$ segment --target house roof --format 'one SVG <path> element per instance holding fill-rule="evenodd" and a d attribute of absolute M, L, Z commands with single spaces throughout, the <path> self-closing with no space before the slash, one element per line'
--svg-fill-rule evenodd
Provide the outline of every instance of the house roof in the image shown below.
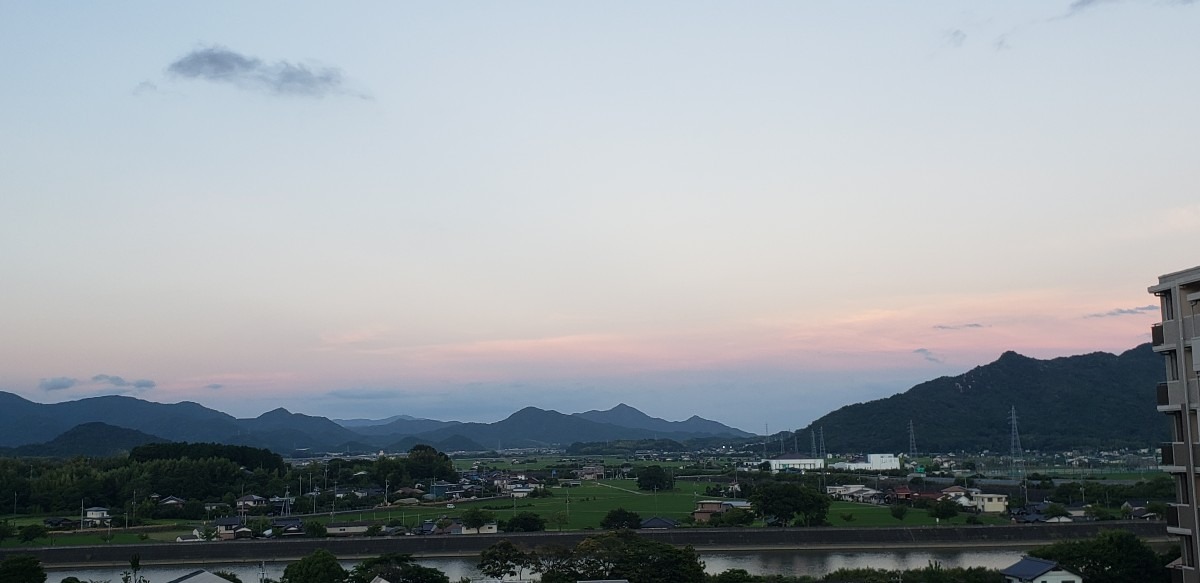
<path fill-rule="evenodd" d="M 1028 556 L 1023 556 L 1018 562 L 1000 571 L 1002 575 L 1013 577 L 1023 580 L 1031 581 L 1053 570 L 1059 569 L 1064 570 L 1054 561 L 1047 560 Z"/>
<path fill-rule="evenodd" d="M 228 583 L 228 581 L 209 572 L 204 570 L 198 570 L 186 575 L 166 583 Z"/>
<path fill-rule="evenodd" d="M 214 525 L 219 526 L 239 526 L 242 524 L 242 520 L 238 517 L 222 517 L 218 518 L 214 521 Z"/>
<path fill-rule="evenodd" d="M 639 527 L 644 529 L 667 528 L 676 528 L 679 524 L 677 521 L 667 518 L 655 516 L 641 521 Z"/>

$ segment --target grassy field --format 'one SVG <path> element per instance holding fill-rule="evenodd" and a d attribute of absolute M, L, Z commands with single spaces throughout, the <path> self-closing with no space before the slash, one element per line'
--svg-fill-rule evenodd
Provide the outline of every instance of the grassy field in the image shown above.
<path fill-rule="evenodd" d="M 645 518 L 660 516 L 679 520 L 690 515 L 699 499 L 711 498 L 703 494 L 711 482 L 678 482 L 675 491 L 641 492 L 636 490 L 636 482 L 632 480 L 606 480 L 602 481 L 585 481 L 582 486 L 573 488 L 551 488 L 552 497 L 531 499 L 503 499 L 457 502 L 452 510 L 443 505 L 370 510 L 336 515 L 336 521 L 370 520 L 382 523 L 398 519 L 411 528 L 425 520 L 435 520 L 444 516 L 455 516 L 465 509 L 475 507 L 486 508 L 493 511 L 499 519 L 508 519 L 516 512 L 531 511 L 548 520 L 548 530 L 558 529 L 552 518 L 557 514 L 566 517 L 565 530 L 599 529 L 600 522 L 609 511 L 620 507 L 635 512 Z M 833 501 L 827 519 L 833 527 L 876 527 L 929 526 L 937 523 L 922 509 L 911 509 L 903 521 L 893 518 L 887 506 Z M 103 544 L 106 532 L 95 531 L 84 533 L 56 533 L 52 539 L 39 539 L 31 543 L 20 543 L 14 539 L 3 540 L 3 547 L 23 546 Z M 182 524 L 177 528 L 146 533 L 151 541 L 173 541 L 178 535 L 192 532 L 190 528 Z M 136 533 L 114 528 L 112 544 L 142 542 Z M 984 524 L 1006 524 L 1007 520 L 1001 517 L 984 515 L 980 517 Z M 966 515 L 961 515 L 940 523 L 958 525 L 966 523 Z M 38 517 L 21 517 L 17 525 L 37 521 Z M 304 519 L 330 522 L 328 514 Z"/>

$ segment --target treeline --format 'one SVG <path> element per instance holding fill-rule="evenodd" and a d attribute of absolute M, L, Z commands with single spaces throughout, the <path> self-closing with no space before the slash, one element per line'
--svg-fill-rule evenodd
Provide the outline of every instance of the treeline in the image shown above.
<path fill-rule="evenodd" d="M 689 447 L 679 442 L 669 439 L 642 439 L 638 440 L 622 440 L 599 442 L 580 442 L 572 443 L 566 450 L 566 455 L 591 456 L 616 455 L 630 456 L 640 451 L 680 452 L 691 451 Z"/>
<path fill-rule="evenodd" d="M 131 450 L 128 457 L 133 462 L 147 462 L 157 460 L 201 459 L 218 458 L 233 461 L 246 468 L 270 471 L 285 471 L 287 466 L 281 456 L 267 449 L 244 446 L 213 443 L 197 443 L 174 442 L 170 443 L 155 443 L 138 446 Z"/>
<path fill-rule="evenodd" d="M 209 444 L 156 444 L 133 450 L 138 454 L 117 458 L 77 458 L 65 460 L 0 458 L 0 491 L 13 493 L 16 511 L 26 513 L 62 513 L 69 516 L 77 515 L 82 507 L 103 506 L 115 515 L 122 508 L 135 517 L 203 518 L 205 502 L 223 502 L 231 506 L 236 498 L 248 493 L 267 497 L 322 490 L 322 497 L 297 499 L 297 510 L 332 497 L 334 484 L 344 487 L 381 488 L 386 484 L 393 490 L 439 480 L 455 481 L 458 476 L 449 457 L 427 445 L 414 446 L 407 459 L 335 460 L 291 468 L 269 450 Z M 173 509 L 159 506 L 149 497 L 153 494 L 183 498 L 189 503 Z"/>

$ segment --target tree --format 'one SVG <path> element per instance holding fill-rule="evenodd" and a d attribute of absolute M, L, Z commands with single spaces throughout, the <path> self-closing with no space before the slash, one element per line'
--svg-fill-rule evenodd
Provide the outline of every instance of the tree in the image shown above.
<path fill-rule="evenodd" d="M 347 583 L 370 583 L 376 576 L 392 583 L 449 583 L 449 578 L 442 572 L 436 568 L 426 567 L 416 564 L 411 555 L 391 553 L 365 560 L 354 567 L 347 578 Z"/>
<path fill-rule="evenodd" d="M 655 491 L 662 490 L 670 490 L 674 488 L 674 481 L 673 476 L 669 475 L 661 466 L 654 465 L 639 469 L 637 475 L 637 486 L 639 490 Z"/>
<path fill-rule="evenodd" d="M 635 529 L 639 528 L 642 520 L 639 514 L 622 508 L 617 508 L 608 512 L 599 523 L 602 528 L 607 530 L 622 529 Z"/>
<path fill-rule="evenodd" d="M 45 583 L 47 576 L 39 560 L 33 556 L 25 555 L 13 555 L 0 562 L 0 581 L 7 583 Z"/>
<path fill-rule="evenodd" d="M 1134 534 L 1120 530 L 1108 530 L 1091 539 L 1060 542 L 1033 550 L 1029 554 L 1037 557 L 1056 561 L 1065 568 L 1080 574 L 1087 583 L 1117 583 L 1167 580 L 1164 560 Z"/>
<path fill-rule="evenodd" d="M 313 520 L 304 522 L 304 531 L 306 536 L 316 538 L 327 537 L 327 528 L 323 523 Z"/>
<path fill-rule="evenodd" d="M 586 539 L 577 545 L 573 552 L 574 573 L 577 577 L 573 580 L 587 579 L 591 580 L 626 579 L 632 583 L 690 583 L 704 580 L 703 564 L 692 547 L 677 548 L 669 544 L 646 539 L 629 530 L 617 530 Z"/>
<path fill-rule="evenodd" d="M 485 549 L 481 554 L 480 561 L 477 566 L 481 573 L 489 577 L 502 579 L 507 576 L 521 576 L 523 570 L 532 564 L 531 557 L 511 542 L 507 540 L 503 540 Z"/>
<path fill-rule="evenodd" d="M 7 520 L 0 523 L 0 544 L 2 544 L 5 539 L 14 537 L 16 534 L 16 529 Z"/>
<path fill-rule="evenodd" d="M 560 531 L 569 524 L 569 515 L 564 511 L 558 511 L 550 516 L 549 523 L 555 526 Z"/>
<path fill-rule="evenodd" d="M 504 524 L 504 531 L 509 532 L 531 532 L 544 531 L 546 526 L 546 521 L 539 515 L 533 512 L 527 511 L 523 511 L 517 513 Z"/>
<path fill-rule="evenodd" d="M 757 513 L 765 519 L 772 519 L 784 527 L 794 519 L 805 526 L 817 526 L 825 523 L 830 503 L 829 497 L 808 486 L 790 482 L 771 482 L 756 484 L 751 499 Z"/>
<path fill-rule="evenodd" d="M 280 583 L 345 583 L 348 574 L 333 554 L 323 548 L 318 550 L 294 563 L 288 565 L 285 569 Z"/>
<path fill-rule="evenodd" d="M 928 512 L 929 516 L 939 520 L 944 519 L 949 519 L 957 516 L 959 509 L 959 504 L 950 499 L 943 499 L 937 501 L 929 508 Z"/>
<path fill-rule="evenodd" d="M 475 530 L 495 520 L 495 513 L 491 511 L 478 508 L 470 508 L 465 510 L 461 514 L 461 520 L 464 528 Z"/>
<path fill-rule="evenodd" d="M 1043 514 L 1048 518 L 1065 517 L 1069 517 L 1070 513 L 1064 505 L 1057 503 L 1049 503 L 1047 506 Z"/>
<path fill-rule="evenodd" d="M 709 521 L 709 526 L 718 527 L 733 526 L 735 527 L 748 526 L 753 523 L 755 518 L 753 513 L 744 509 L 738 508 L 732 508 L 724 512 L 712 515 Z"/>
<path fill-rule="evenodd" d="M 19 537 L 22 542 L 31 542 L 40 538 L 46 538 L 49 533 L 48 529 L 44 526 L 40 524 L 29 524 L 20 528 Z"/>
<path fill-rule="evenodd" d="M 901 504 L 894 504 L 890 506 L 890 514 L 898 520 L 903 521 L 905 518 L 909 510 L 908 506 Z"/>

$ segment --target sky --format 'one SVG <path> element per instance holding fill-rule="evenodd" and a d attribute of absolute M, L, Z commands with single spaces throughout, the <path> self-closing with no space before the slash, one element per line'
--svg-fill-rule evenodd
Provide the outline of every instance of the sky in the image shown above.
<path fill-rule="evenodd" d="M 899 393 L 920 382 L 987 364 L 1009 349 L 1037 358 L 1126 350 L 1146 341 L 1158 308 L 1146 290 L 1159 275 L 1198 265 L 1200 107 L 1200 2 L 1165 0 L 920 2 L 618 1 L 604 2 L 0 2 L 0 348 L 0 389 L 43 403 L 118 393 L 159 402 L 193 401 L 245 418 L 276 408 L 335 418 L 420 417 L 494 422 L 527 405 L 570 413 L 625 403 L 672 421 L 698 415 L 756 432 L 799 428 L 837 407 Z"/>

